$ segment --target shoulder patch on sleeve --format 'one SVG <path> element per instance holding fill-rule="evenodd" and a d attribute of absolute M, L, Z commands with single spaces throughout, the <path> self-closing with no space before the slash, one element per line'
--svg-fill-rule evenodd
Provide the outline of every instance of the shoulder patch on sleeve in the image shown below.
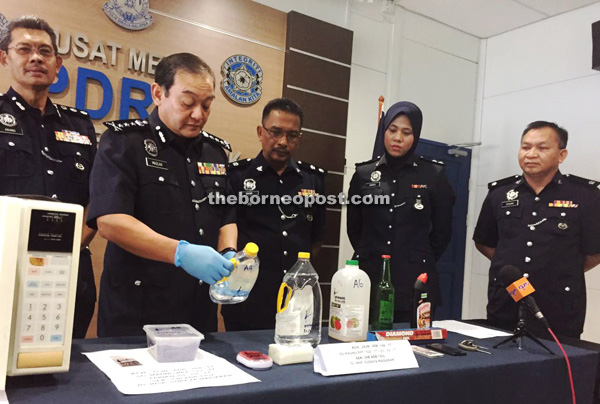
<path fill-rule="evenodd" d="M 202 134 L 206 140 L 210 141 L 231 152 L 232 150 L 230 144 L 226 141 L 205 131 L 202 131 Z"/>
<path fill-rule="evenodd" d="M 374 158 L 366 161 L 355 163 L 355 165 L 356 167 L 364 165 L 375 162 L 381 158 L 381 156 L 378 156 Z"/>
<path fill-rule="evenodd" d="M 65 112 L 73 114 L 78 115 L 88 116 L 89 115 L 87 111 L 59 104 L 54 104 L 57 109 L 61 112 Z"/>
<path fill-rule="evenodd" d="M 249 158 L 247 159 L 240 160 L 232 162 L 231 161 L 228 165 L 228 169 L 230 170 L 245 167 L 249 165 L 254 160 Z"/>
<path fill-rule="evenodd" d="M 309 163 L 300 161 L 297 161 L 298 167 L 305 171 L 311 172 L 318 173 L 322 175 L 326 175 L 327 171 L 324 169 Z"/>
<path fill-rule="evenodd" d="M 488 183 L 488 189 L 491 190 L 499 186 L 508 184 L 512 182 L 514 183 L 515 182 L 521 179 L 521 175 L 515 175 L 506 178 Z"/>
<path fill-rule="evenodd" d="M 577 176 L 571 174 L 567 174 L 564 176 L 576 183 L 585 185 L 593 187 L 597 187 L 600 186 L 600 181 L 592 180 Z"/>
<path fill-rule="evenodd" d="M 149 124 L 148 120 L 144 119 L 127 119 L 129 120 L 107 121 L 103 123 L 107 128 L 112 129 L 116 132 L 126 132 L 136 130 L 143 127 L 148 126 Z"/>

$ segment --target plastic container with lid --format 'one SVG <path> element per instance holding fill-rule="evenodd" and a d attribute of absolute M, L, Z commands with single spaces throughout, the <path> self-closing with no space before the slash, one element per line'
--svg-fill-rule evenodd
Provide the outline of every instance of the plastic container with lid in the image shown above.
<path fill-rule="evenodd" d="M 158 362 L 178 362 L 191 361 L 195 359 L 200 343 L 204 338 L 203 334 L 199 332 L 188 324 L 160 324 L 158 325 L 145 325 L 143 328 L 146 333 L 148 346 L 149 351 Z"/>

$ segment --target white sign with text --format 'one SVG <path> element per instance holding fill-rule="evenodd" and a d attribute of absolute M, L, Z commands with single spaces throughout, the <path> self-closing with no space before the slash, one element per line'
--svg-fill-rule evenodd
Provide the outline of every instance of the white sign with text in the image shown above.
<path fill-rule="evenodd" d="M 392 340 L 391 341 L 361 342 L 319 345 L 316 349 L 314 355 L 314 371 L 325 376 L 330 376 L 383 371 L 415 368 L 419 367 L 409 341 L 403 340 Z"/>

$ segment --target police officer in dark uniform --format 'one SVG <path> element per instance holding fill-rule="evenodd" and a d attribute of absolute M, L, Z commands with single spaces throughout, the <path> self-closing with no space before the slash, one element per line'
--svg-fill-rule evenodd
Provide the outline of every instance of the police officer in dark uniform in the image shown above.
<path fill-rule="evenodd" d="M 358 163 L 350 184 L 347 214 L 347 231 L 361 268 L 370 275 L 373 291 L 381 279 L 382 255 L 391 255 L 391 276 L 395 291 L 395 305 L 394 322 L 410 322 L 414 282 L 421 273 L 428 273 L 428 288 L 433 307 L 441 304 L 441 293 L 435 264 L 446 248 L 452 235 L 452 210 L 454 202 L 454 193 L 447 179 L 443 165 L 413 155 L 420 136 L 422 124 L 422 113 L 414 103 L 400 102 L 393 105 L 380 120 L 375 149 L 385 145 L 383 155 L 367 162 Z M 377 196 L 389 196 L 389 204 L 364 204 L 364 197 L 373 198 Z M 363 204 L 352 203 L 357 196 L 363 197 Z"/>
<path fill-rule="evenodd" d="M 0 195 L 43 195 L 62 202 L 78 204 L 84 207 L 86 215 L 89 198 L 89 177 L 96 150 L 96 139 L 94 127 L 87 113 L 74 108 L 53 104 L 48 97 L 50 86 L 55 79 L 63 61 L 57 54 L 56 35 L 47 22 L 36 17 L 28 16 L 11 21 L 4 29 L 0 41 L 0 61 L 11 74 L 11 87 L 6 94 L 0 96 Z M 96 291 L 91 257 L 88 247 L 96 232 L 84 225 L 82 235 L 73 331 L 73 338 L 84 338 L 93 315 L 96 297 Z"/>
<path fill-rule="evenodd" d="M 535 297 L 537 304 L 556 334 L 578 338 L 583 330 L 586 308 L 586 290 L 584 273 L 600 263 L 600 193 L 597 182 L 570 175 L 564 175 L 557 169 L 567 156 L 568 132 L 551 122 L 537 121 L 528 125 L 522 134 L 519 161 L 524 176 L 513 176 L 489 184 L 489 193 L 484 202 L 473 237 L 478 250 L 492 261 L 489 274 L 487 317 L 490 324 L 509 329 L 514 328 L 518 319 L 518 307 L 506 291 L 498 276 L 500 269 L 507 265 L 514 265 L 523 272 L 536 290 Z M 530 313 L 526 313 L 526 325 L 531 330 L 541 332 L 542 326 Z"/>
<path fill-rule="evenodd" d="M 109 240 L 106 251 L 100 291 L 98 333 L 100 337 L 144 334 L 142 327 L 146 324 L 186 323 L 203 332 L 217 331 L 216 305 L 209 300 L 209 285 L 228 275 L 234 265 L 227 259 L 233 256 L 233 251 L 223 256 L 216 251 L 235 248 L 237 239 L 234 207 L 208 203 L 217 195 L 227 196 L 230 190 L 227 174 L 227 157 L 228 143 L 202 130 L 209 116 L 215 88 L 214 74 L 208 65 L 198 57 L 187 53 L 169 55 L 158 64 L 151 92 L 156 107 L 147 120 L 135 119 L 104 123 L 109 128 L 102 136 L 96 164 L 91 175 L 91 201 L 88 223 Z"/>
<path fill-rule="evenodd" d="M 222 306 L 222 312 L 227 330 L 272 329 L 275 325 L 277 293 L 285 273 L 297 260 L 297 253 L 316 251 L 324 238 L 325 206 L 309 206 L 268 202 L 264 204 L 244 205 L 237 206 L 237 222 L 239 231 L 238 248 L 243 248 L 247 242 L 255 242 L 259 247 L 260 270 L 256 284 L 247 300 L 239 304 Z M 233 191 L 237 195 L 264 197 L 269 196 L 324 195 L 324 170 L 308 163 L 293 160 L 292 154 L 300 142 L 303 119 L 303 111 L 297 103 L 289 99 L 282 98 L 271 100 L 263 109 L 262 124 L 256 128 L 262 149 L 254 159 L 248 159 L 230 164 L 230 174 Z"/>

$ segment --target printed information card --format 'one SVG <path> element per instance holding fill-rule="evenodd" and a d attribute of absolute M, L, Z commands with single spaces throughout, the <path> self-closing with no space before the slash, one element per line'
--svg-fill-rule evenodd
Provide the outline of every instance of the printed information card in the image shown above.
<path fill-rule="evenodd" d="M 392 341 L 362 342 L 319 345 L 315 350 L 314 357 L 314 371 L 325 376 L 330 376 L 374 372 L 414 368 L 419 367 L 409 341 L 403 340 L 390 340 Z"/>
<path fill-rule="evenodd" d="M 195 360 L 187 362 L 159 363 L 152 357 L 147 348 L 125 350 L 112 350 L 84 353 L 88 358 L 92 362 L 108 376 L 121 393 L 130 395 L 169 392 L 203 387 L 222 386 L 251 383 L 260 381 L 224 359 L 199 349 Z"/>

